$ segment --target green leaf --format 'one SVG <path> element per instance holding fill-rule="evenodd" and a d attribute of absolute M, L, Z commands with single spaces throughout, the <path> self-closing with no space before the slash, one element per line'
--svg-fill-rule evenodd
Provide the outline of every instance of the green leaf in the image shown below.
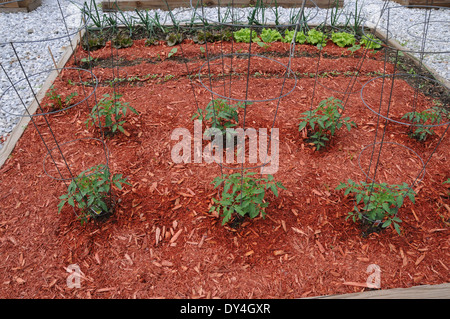
<path fill-rule="evenodd" d="M 403 205 L 404 197 L 402 196 L 398 196 L 396 199 L 396 206 L 399 208 Z"/>
<path fill-rule="evenodd" d="M 372 34 L 367 34 L 362 37 L 360 43 L 366 47 L 368 49 L 376 49 L 381 48 L 381 44 L 380 40 L 376 39 Z"/>
<path fill-rule="evenodd" d="M 278 196 L 278 191 L 276 185 L 272 184 L 270 184 L 270 188 L 273 193 L 277 198 Z"/>
<path fill-rule="evenodd" d="M 218 177 L 214 179 L 212 183 L 214 184 L 214 188 L 216 188 L 225 180 L 219 177 Z M 226 178 L 226 175 L 225 176 Z"/>
<path fill-rule="evenodd" d="M 383 228 L 385 228 L 389 226 L 390 224 L 391 226 L 392 221 L 393 220 L 389 219 L 385 221 L 382 225 Z"/>
<path fill-rule="evenodd" d="M 390 207 L 388 203 L 384 202 L 383 204 L 382 202 L 382 207 L 385 211 L 389 213 L 390 211 Z"/>
<path fill-rule="evenodd" d="M 233 36 L 234 36 L 236 42 L 243 42 L 247 43 L 254 42 L 258 42 L 259 40 L 259 38 L 254 30 L 252 30 L 249 28 L 241 28 L 241 29 L 235 32 L 233 32 Z M 252 38 L 250 41 L 250 37 Z"/>
<path fill-rule="evenodd" d="M 245 214 L 244 210 L 239 206 L 235 206 L 234 209 L 239 215 L 244 216 Z"/>
<path fill-rule="evenodd" d="M 353 34 L 351 34 L 344 32 L 339 32 L 337 33 L 333 33 L 331 39 L 333 42 L 334 43 L 340 47 L 344 47 L 352 45 L 355 43 L 355 38 Z"/>
<path fill-rule="evenodd" d="M 407 194 L 407 195 L 410 200 L 414 205 L 415 202 L 415 194 L 410 192 Z"/>
<path fill-rule="evenodd" d="M 276 30 L 275 29 L 263 28 L 263 29 L 260 36 L 263 41 L 266 42 L 270 43 L 275 42 L 282 39 L 282 37 L 280 33 Z"/>
<path fill-rule="evenodd" d="M 396 216 L 392 218 L 392 220 L 398 223 L 401 223 L 403 221 L 397 216 Z"/>
<path fill-rule="evenodd" d="M 223 217 L 222 221 L 222 225 L 226 224 L 229 220 L 231 218 L 231 214 L 224 214 Z"/>
<path fill-rule="evenodd" d="M 280 182 L 276 182 L 277 187 L 282 189 L 285 190 L 287 189 L 281 184 L 283 183 Z"/>
<path fill-rule="evenodd" d="M 60 202 L 57 207 L 58 207 L 58 213 L 60 213 L 62 209 L 66 202 L 66 200 L 65 202 L 64 200 Z"/>
<path fill-rule="evenodd" d="M 363 196 L 363 194 L 362 193 L 358 193 L 356 196 L 356 202 L 359 204 L 360 203 Z"/>
<path fill-rule="evenodd" d="M 352 191 L 351 188 L 347 188 L 344 193 L 344 196 L 346 196 Z"/>
<path fill-rule="evenodd" d="M 401 235 L 400 225 L 396 223 L 394 223 L 394 227 L 396 231 L 398 234 L 399 235 Z"/>
<path fill-rule="evenodd" d="M 299 131 L 303 130 L 306 126 L 308 123 L 306 121 L 302 121 L 301 123 L 300 121 L 299 127 Z"/>
<path fill-rule="evenodd" d="M 108 127 L 112 126 L 113 122 L 110 116 L 106 116 L 105 121 L 105 126 Z"/>

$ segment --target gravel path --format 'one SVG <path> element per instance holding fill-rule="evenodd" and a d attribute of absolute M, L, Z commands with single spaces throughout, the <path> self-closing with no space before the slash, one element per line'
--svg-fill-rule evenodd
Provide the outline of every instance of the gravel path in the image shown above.
<path fill-rule="evenodd" d="M 80 5 L 75 2 L 67 0 L 42 0 L 42 5 L 30 13 L 0 13 L 0 148 L 3 139 L 7 137 L 19 120 L 24 110 L 24 104 L 28 105 L 32 100 L 33 96 L 28 84 L 24 79 L 24 71 L 29 78 L 30 83 L 36 93 L 42 85 L 54 65 L 51 54 L 57 62 L 70 43 L 70 39 L 82 28 L 80 24 Z M 446 9 L 428 11 L 421 9 L 407 9 L 392 1 L 374 0 L 359 0 L 358 5 L 367 24 L 373 23 L 383 30 L 389 29 L 389 35 L 395 39 L 419 58 L 422 46 L 428 53 L 423 56 L 424 63 L 445 79 L 450 81 L 450 11 Z M 310 24 L 322 23 L 326 17 L 330 18 L 330 10 L 317 9 L 307 9 Z M 355 0 L 345 0 L 345 14 L 340 17 L 340 21 L 344 21 L 348 17 L 352 17 L 355 11 Z M 284 24 L 288 23 L 292 10 L 279 8 L 279 23 Z M 174 13 L 178 20 L 190 19 L 190 13 L 185 9 L 175 9 Z M 428 21 L 427 41 L 423 47 L 422 37 L 424 26 L 424 21 Z M 215 20 L 216 10 L 205 9 L 206 17 Z M 170 21 L 163 10 L 154 10 L 150 14 L 158 13 L 164 21 Z M 270 10 L 266 10 L 266 19 L 274 21 L 275 14 Z M 10 87 L 12 81 L 23 100 L 18 99 L 16 93 Z M 380 11 L 386 3 L 390 8 L 380 17 Z M 243 16 L 247 16 L 248 9 L 243 9 Z M 431 16 L 426 16 L 425 12 L 431 12 Z"/>

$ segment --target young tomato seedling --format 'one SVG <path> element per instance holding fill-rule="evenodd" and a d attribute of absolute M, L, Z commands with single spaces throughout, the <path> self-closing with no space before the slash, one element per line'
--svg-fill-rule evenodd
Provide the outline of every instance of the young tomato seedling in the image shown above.
<path fill-rule="evenodd" d="M 436 125 L 440 124 L 448 112 L 443 108 L 436 106 L 432 108 L 425 110 L 421 112 L 410 112 L 405 114 L 402 118 L 407 119 L 413 124 L 409 129 L 409 136 L 422 142 L 435 133 L 431 125 Z"/>
<path fill-rule="evenodd" d="M 127 109 L 131 110 L 134 114 L 139 114 L 133 107 L 129 106 L 129 103 L 122 103 L 119 99 L 123 96 L 116 93 L 113 99 L 110 99 L 110 94 L 104 94 L 102 99 L 92 108 L 89 118 L 85 121 L 87 128 L 95 124 L 99 125 L 99 121 L 101 121 L 101 126 L 105 129 L 107 133 L 115 134 L 117 130 L 125 134 L 125 130 L 122 125 L 126 122 L 125 118 L 127 114 Z"/>
<path fill-rule="evenodd" d="M 301 121 L 299 124 L 299 131 L 301 131 L 307 127 L 308 127 L 309 139 L 315 146 L 317 151 L 326 146 L 326 144 L 335 133 L 338 130 L 345 125 L 350 132 L 352 126 L 356 128 L 356 124 L 347 117 L 343 118 L 341 113 L 338 111 L 343 110 L 342 101 L 333 97 L 321 101 L 316 109 L 302 113 Z"/>
<path fill-rule="evenodd" d="M 271 191 L 274 195 L 278 197 L 278 188 L 286 189 L 280 182 L 275 182 L 272 175 L 268 175 L 267 178 L 256 178 L 254 175 L 258 173 L 244 171 L 243 174 L 239 173 L 235 173 L 230 175 L 223 175 L 223 177 L 216 177 L 213 182 L 215 189 L 223 185 L 222 195 L 220 200 L 213 198 L 214 204 L 210 209 L 210 213 L 215 211 L 222 216 L 222 225 L 228 222 L 236 213 L 242 217 L 247 216 L 253 219 L 260 215 L 264 218 L 266 213 L 265 208 L 270 204 L 264 200 L 267 191 Z"/>
<path fill-rule="evenodd" d="M 96 218 L 111 213 L 112 204 L 110 195 L 111 187 L 114 186 L 121 190 L 123 184 L 130 185 L 122 175 L 120 174 L 111 175 L 108 168 L 104 165 L 97 165 L 81 173 L 72 181 L 68 187 L 67 193 L 59 197 L 60 201 L 58 208 L 58 212 L 60 212 L 66 203 L 73 207 L 78 209 L 81 213 L 79 217 L 82 224 L 90 218 Z"/>
<path fill-rule="evenodd" d="M 221 135 L 225 137 L 225 143 L 227 143 L 237 135 L 233 127 L 235 127 L 239 121 L 238 108 L 244 108 L 245 104 L 241 102 L 234 104 L 230 104 L 226 99 L 215 99 L 208 104 L 205 110 L 198 108 L 197 112 L 193 114 L 192 120 L 197 119 L 201 121 L 207 121 L 210 126 L 203 134 L 207 137 Z"/>
<path fill-rule="evenodd" d="M 243 28 L 235 32 L 233 32 L 233 36 L 236 42 L 242 42 L 246 43 L 255 42 L 260 42 L 260 40 L 255 30 L 251 30 L 250 28 Z M 251 40 L 250 38 L 251 36 Z"/>
<path fill-rule="evenodd" d="M 64 98 L 57 92 L 56 88 L 52 85 L 46 95 L 48 98 L 54 102 L 50 104 L 51 109 L 54 110 L 60 110 L 70 106 L 72 101 L 74 97 L 78 96 L 78 92 L 74 92 Z"/>
<path fill-rule="evenodd" d="M 400 224 L 402 221 L 397 215 L 398 210 L 403 204 L 406 196 L 410 199 L 412 203 L 415 203 L 415 193 L 405 182 L 401 185 L 392 185 L 384 183 L 367 183 L 363 182 L 357 183 L 350 179 L 345 183 L 340 183 L 335 190 L 345 190 L 344 195 L 352 194 L 355 196 L 356 204 L 351 212 L 348 213 L 347 219 L 351 217 L 355 222 L 364 218 L 371 223 L 381 222 L 381 228 L 386 228 L 392 224 L 399 235 L 401 233 L 400 228 Z"/>

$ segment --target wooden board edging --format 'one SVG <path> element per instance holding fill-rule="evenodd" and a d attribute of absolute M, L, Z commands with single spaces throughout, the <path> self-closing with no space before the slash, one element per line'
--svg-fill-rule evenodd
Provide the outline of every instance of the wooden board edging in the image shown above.
<path fill-rule="evenodd" d="M 29 12 L 34 10 L 42 4 L 42 0 L 22 0 L 14 2 L 10 2 L 10 0 L 0 0 L 0 12 L 9 13 L 25 12 Z M 1 4 L 3 3 L 1 2 L 5 3 L 7 4 Z"/>
<path fill-rule="evenodd" d="M 135 9 L 154 10 L 152 9 L 168 10 L 168 6 L 171 8 L 190 8 L 190 0 L 103 0 L 101 3 L 103 11 L 117 11 L 117 9 L 124 11 L 134 11 Z M 204 7 L 217 7 L 219 6 L 224 7 L 232 3 L 235 8 L 239 8 L 253 6 L 256 4 L 256 0 L 230 0 L 203 0 Z M 270 7 L 276 5 L 280 7 L 288 8 L 301 7 L 302 0 L 265 0 L 263 2 L 265 6 Z M 319 8 L 323 9 L 328 8 L 335 7 L 335 0 L 314 0 L 315 5 Z M 305 1 L 305 7 L 315 7 L 312 1 Z M 338 0 L 338 7 L 342 8 L 344 4 L 344 0 Z M 198 0 L 192 0 L 194 8 Z"/>
<path fill-rule="evenodd" d="M 409 6 L 433 6 L 446 7 L 450 7 L 450 0 L 391 0 L 393 1 L 400 4 L 400 5 Z"/>
<path fill-rule="evenodd" d="M 340 295 L 318 296 L 320 297 L 302 298 L 303 299 L 450 299 L 450 283 L 445 284 L 433 285 L 423 285 L 406 288 L 397 288 L 382 290 L 384 289 L 378 290 L 367 291 Z"/>

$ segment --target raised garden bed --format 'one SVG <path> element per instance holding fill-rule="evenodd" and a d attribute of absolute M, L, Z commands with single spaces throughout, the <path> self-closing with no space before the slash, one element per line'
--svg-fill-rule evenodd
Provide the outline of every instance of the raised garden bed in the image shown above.
<path fill-rule="evenodd" d="M 450 7 L 450 1 L 448 0 L 435 0 L 431 2 L 426 0 L 392 0 L 402 5 L 409 6 L 409 5 L 414 6 L 431 6 L 429 5 L 440 7 Z"/>
<path fill-rule="evenodd" d="M 160 0 L 135 1 L 131 0 L 117 0 L 113 2 L 109 1 L 102 1 L 102 9 L 106 11 L 126 10 L 145 9 L 158 9 L 165 10 L 168 8 L 191 7 L 191 2 L 194 7 L 197 3 L 197 1 L 173 0 L 164 1 Z M 245 7 L 263 4 L 268 7 L 278 6 L 281 7 L 297 7 L 301 5 L 301 2 L 290 0 L 273 1 L 247 0 L 225 1 L 210 1 L 198 1 L 199 5 L 201 3 L 206 7 L 228 6 L 232 5 L 236 7 Z M 311 1 L 306 1 L 305 4 L 308 7 L 316 6 L 320 8 L 327 8 L 335 6 L 335 1 L 325 0 L 317 0 L 313 2 Z M 341 0 L 337 2 L 339 8 L 343 6 L 344 1 Z"/>
<path fill-rule="evenodd" d="M 170 47 L 161 37 L 150 44 L 136 36 L 131 46 L 115 50 L 107 39 L 104 47 L 89 53 L 79 47 L 41 104 L 45 111 L 53 111 L 55 96 L 72 97 L 69 104 L 79 103 L 67 110 L 35 118 L 35 125 L 27 127 L 10 157 L 0 170 L 0 183 L 13 186 L 2 190 L 0 205 L 2 216 L 0 227 L 1 251 L 4 258 L 0 295 L 12 298 L 133 298 L 293 298 L 350 293 L 367 289 L 368 266 L 374 264 L 381 268 L 381 289 L 402 288 L 420 285 L 446 283 L 450 281 L 448 269 L 449 191 L 444 181 L 450 176 L 448 162 L 450 149 L 445 126 L 434 127 L 435 133 L 423 142 L 411 138 L 407 126 L 383 120 L 367 107 L 379 103 L 381 88 L 392 87 L 390 118 L 400 122 L 414 102 L 421 111 L 436 104 L 448 106 L 448 90 L 432 81 L 422 81 L 419 94 L 415 89 L 415 75 L 425 73 L 406 57 L 389 56 L 386 63 L 384 50 L 342 49 L 329 40 L 322 50 L 311 44 L 296 44 L 294 56 L 289 58 L 290 43 L 253 43 L 250 73 L 246 73 L 249 44 L 223 41 L 199 44 L 187 37 L 180 43 Z M 258 100 L 270 99 L 284 83 L 291 93 L 279 101 L 256 102 L 246 108 L 247 126 L 255 128 L 270 128 L 277 111 L 275 127 L 279 129 L 279 169 L 273 176 L 285 186 L 278 197 L 267 195 L 266 217 L 247 218 L 236 224 L 221 225 L 222 218 L 209 210 L 219 193 L 210 182 L 222 172 L 216 163 L 174 163 L 170 152 L 178 141 L 170 137 L 176 128 L 185 128 L 194 136 L 193 113 L 210 102 L 211 94 L 201 82 L 219 78 L 221 84 L 225 72 L 237 97 Z M 55 135 L 75 175 L 101 161 L 100 133 L 85 123 L 97 98 L 120 92 L 120 101 L 129 103 L 139 114 L 129 113 L 123 131 L 106 138 L 111 172 L 123 174 L 131 185 L 115 192 L 117 206 L 109 219 L 79 224 L 71 207 L 65 206 L 58 215 L 59 196 L 67 192 L 67 185 L 57 179 L 56 167 L 49 164 L 42 140 Z M 385 130 L 386 146 L 380 157 L 379 177 L 388 183 L 412 183 L 422 168 L 421 159 L 427 160 L 426 173 L 416 187 L 415 205 L 406 199 L 398 214 L 402 221 L 400 236 L 392 225 L 385 228 L 367 228 L 346 218 L 355 201 L 335 187 L 349 179 L 362 181 L 370 159 L 369 146 L 379 130 Z M 357 124 L 351 131 L 339 130 L 328 145 L 318 152 L 308 139 L 307 131 L 298 131 L 300 115 L 330 96 L 346 101 L 345 114 Z M 67 288 L 65 268 L 71 264 L 78 264 L 83 274 L 80 290 Z M 206 66 L 205 54 L 220 61 L 221 53 L 233 54 L 232 59 Z M 404 68 L 395 83 L 381 75 L 394 73 L 397 67 Z M 289 65 L 296 78 L 285 76 L 283 65 Z M 354 77 L 356 71 L 360 72 L 350 92 L 346 87 Z M 60 158 L 55 157 L 58 168 L 65 167 Z M 98 80 L 94 96 L 94 82 L 90 71 Z"/>

